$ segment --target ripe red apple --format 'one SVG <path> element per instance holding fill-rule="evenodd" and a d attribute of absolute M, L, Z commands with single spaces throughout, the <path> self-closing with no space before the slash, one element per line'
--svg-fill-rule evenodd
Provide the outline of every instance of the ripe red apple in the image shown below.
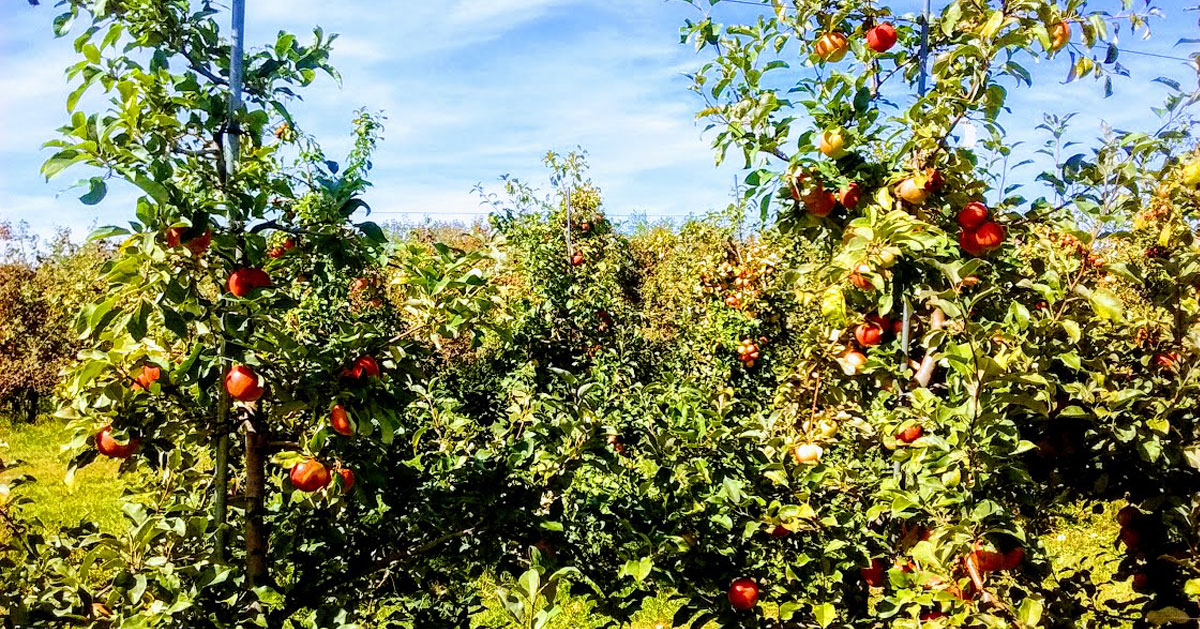
<path fill-rule="evenodd" d="M 264 391 L 259 377 L 253 369 L 244 365 L 236 365 L 227 372 L 224 383 L 227 391 L 233 399 L 244 402 L 249 402 L 257 400 L 263 395 Z"/>
<path fill-rule="evenodd" d="M 619 435 L 611 434 L 606 437 L 607 444 L 619 455 L 623 455 L 625 451 L 625 447 Z"/>
<path fill-rule="evenodd" d="M 1126 547 L 1130 551 L 1136 551 L 1140 546 L 1141 534 L 1135 527 L 1123 527 L 1119 533 L 1119 539 Z"/>
<path fill-rule="evenodd" d="M 852 182 L 838 192 L 838 202 L 847 209 L 854 209 L 859 203 L 861 199 L 861 188 L 857 182 Z"/>
<path fill-rule="evenodd" d="M 141 442 L 136 438 L 130 438 L 127 444 L 120 444 L 112 435 L 112 426 L 108 425 L 101 429 L 97 434 L 95 438 L 95 442 L 97 450 L 102 455 L 118 459 L 128 459 L 138 448 Z"/>
<path fill-rule="evenodd" d="M 920 615 L 920 620 L 932 620 L 936 619 L 945 618 L 946 614 L 940 611 L 931 611 Z"/>
<path fill-rule="evenodd" d="M 366 290 L 370 285 L 368 280 L 364 277 L 358 277 L 351 282 L 350 288 L 351 292 L 360 292 Z"/>
<path fill-rule="evenodd" d="M 797 446 L 793 451 L 793 455 L 797 463 L 805 465 L 814 465 L 819 462 L 823 454 L 823 447 L 812 443 L 804 443 Z"/>
<path fill-rule="evenodd" d="M 746 611 L 752 609 L 757 603 L 759 590 L 757 584 L 752 579 L 746 578 L 740 578 L 733 582 L 730 587 L 728 593 L 728 600 L 733 608 L 740 611 Z"/>
<path fill-rule="evenodd" d="M 355 486 L 355 477 L 354 473 L 350 468 L 344 467 L 340 467 L 336 469 L 336 473 L 342 478 L 342 488 L 343 492 L 349 492 Z"/>
<path fill-rule="evenodd" d="M 330 476 L 326 466 L 312 458 L 293 464 L 289 474 L 290 481 L 295 489 L 305 492 L 315 492 L 327 486 L 330 481 Z"/>
<path fill-rule="evenodd" d="M 1131 582 L 1131 588 L 1136 592 L 1142 593 L 1148 591 L 1150 588 L 1150 577 L 1147 573 L 1139 572 L 1133 575 Z"/>
<path fill-rule="evenodd" d="M 1141 517 L 1142 513 L 1138 508 L 1132 505 L 1128 505 L 1124 507 L 1117 513 L 1116 518 L 1117 523 L 1122 527 L 1128 527 L 1136 520 Z"/>
<path fill-rule="evenodd" d="M 984 249 L 979 243 L 977 237 L 977 232 L 964 229 L 960 232 L 959 241 L 960 247 L 969 255 L 977 257 L 985 253 Z"/>
<path fill-rule="evenodd" d="M 897 34 L 895 29 L 889 22 L 884 22 L 869 30 L 866 35 L 867 46 L 877 53 L 883 53 L 890 49 L 897 41 Z"/>
<path fill-rule="evenodd" d="M 814 51 L 822 61 L 835 63 L 841 60 L 845 55 L 848 49 L 847 37 L 839 32 L 827 32 L 820 37 L 815 46 Z"/>
<path fill-rule="evenodd" d="M 911 444 L 922 436 L 923 436 L 923 427 L 919 424 L 912 424 L 897 432 L 896 437 L 898 441 L 907 444 Z"/>
<path fill-rule="evenodd" d="M 977 540 L 970 555 L 978 569 L 980 573 L 994 572 L 1002 569 L 1005 564 L 1005 557 L 1003 553 L 986 550 L 983 547 L 981 542 Z"/>
<path fill-rule="evenodd" d="M 791 531 L 787 528 L 781 525 L 776 525 L 769 531 L 769 535 L 774 538 L 784 538 L 790 535 Z"/>
<path fill-rule="evenodd" d="M 977 230 L 987 221 L 989 214 L 987 207 L 981 202 L 975 201 L 966 205 L 958 214 L 957 219 L 959 226 L 966 230 Z"/>
<path fill-rule="evenodd" d="M 200 235 L 185 241 L 183 239 L 189 228 L 181 227 L 172 227 L 166 231 L 166 241 L 169 247 L 174 248 L 183 244 L 194 256 L 200 256 L 207 250 L 211 243 L 212 237 L 212 230 L 208 229 Z"/>
<path fill-rule="evenodd" d="M 578 266 L 582 265 L 584 261 L 584 255 L 580 252 L 576 252 L 570 257 L 569 261 L 572 266 Z"/>
<path fill-rule="evenodd" d="M 878 324 L 874 322 L 870 322 L 858 325 L 855 330 L 855 337 L 858 343 L 864 347 L 868 347 L 878 345 L 882 340 L 884 329 Z"/>
<path fill-rule="evenodd" d="M 161 368 L 155 365 L 145 365 L 136 377 L 132 388 L 136 390 L 149 390 L 151 385 L 159 379 L 161 375 Z"/>
<path fill-rule="evenodd" d="M 339 434 L 346 436 L 353 435 L 355 431 L 353 426 L 349 420 L 348 414 L 343 405 L 339 403 L 333 406 L 331 410 L 331 426 L 333 430 Z"/>
<path fill-rule="evenodd" d="M 886 573 L 884 561 L 880 558 L 873 558 L 868 566 L 860 568 L 860 574 L 863 580 L 871 587 L 882 587 L 886 584 L 885 575 Z"/>
<path fill-rule="evenodd" d="M 976 243 L 985 251 L 990 251 L 999 247 L 1003 242 L 1005 238 L 1005 231 L 1002 226 L 994 222 L 984 222 L 974 233 Z"/>
<path fill-rule="evenodd" d="M 933 168 L 927 168 L 925 172 L 925 188 L 927 192 L 934 193 L 941 191 L 945 184 L 945 179 L 940 170 Z"/>
<path fill-rule="evenodd" d="M 255 268 L 245 268 L 234 271 L 228 279 L 227 286 L 229 291 L 234 295 L 238 297 L 244 297 L 250 294 L 253 290 L 266 287 L 271 286 L 271 281 L 269 275 L 261 269 Z"/>
<path fill-rule="evenodd" d="M 363 355 L 356 359 L 352 365 L 350 371 L 350 375 L 356 379 L 361 379 L 365 377 L 377 378 L 381 377 L 381 370 L 379 365 L 375 359 L 369 355 Z"/>
<path fill-rule="evenodd" d="M 1011 549 L 1003 555 L 1004 561 L 1002 569 L 1005 570 L 1014 570 L 1020 565 L 1023 560 L 1025 555 L 1025 551 L 1023 547 L 1018 546 Z"/>
<path fill-rule="evenodd" d="M 1162 353 L 1156 353 L 1152 358 L 1154 366 L 1163 371 L 1174 371 L 1180 356 L 1178 352 L 1172 351 Z"/>
<path fill-rule="evenodd" d="M 874 290 L 874 285 L 867 274 L 871 273 L 870 265 L 862 264 L 855 268 L 849 277 L 852 284 L 861 290 Z"/>

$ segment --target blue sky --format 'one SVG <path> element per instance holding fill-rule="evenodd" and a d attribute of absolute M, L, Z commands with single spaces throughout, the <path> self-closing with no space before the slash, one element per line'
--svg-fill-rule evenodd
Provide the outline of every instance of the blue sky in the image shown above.
<path fill-rule="evenodd" d="M 389 117 L 368 199 L 380 220 L 472 219 L 484 210 L 472 189 L 478 182 L 495 189 L 499 175 L 508 174 L 539 182 L 545 178 L 540 158 L 548 150 L 568 151 L 578 146 L 589 151 L 592 175 L 604 192 L 609 215 L 687 216 L 726 206 L 739 163 L 716 169 L 710 144 L 693 115 L 700 105 L 683 75 L 705 61 L 691 47 L 679 44 L 678 29 L 685 19 L 700 16 L 696 8 L 677 0 L 362 0 L 347 2 L 304 0 L 248 0 L 248 40 L 253 44 L 269 42 L 279 29 L 305 34 L 316 24 L 340 35 L 333 58 L 345 80 L 340 90 L 329 78 L 319 81 L 293 110 L 335 157 L 348 147 L 349 120 L 357 107 L 383 111 Z M 8 0 L 0 27 L 0 220 L 27 221 L 37 233 L 48 234 L 61 225 L 81 237 L 92 225 L 124 222 L 132 215 L 132 192 L 118 190 L 99 206 L 87 207 L 77 202 L 78 191 L 63 191 L 83 171 L 46 184 L 37 172 L 45 153 L 38 148 L 66 120 L 63 69 L 74 60 L 69 39 L 54 40 L 48 28 L 56 12 L 50 0 L 32 8 L 22 1 Z M 1148 82 L 1156 76 L 1169 76 L 1192 87 L 1197 74 L 1184 63 L 1143 56 L 1122 56 L 1134 77 L 1116 82 L 1114 97 L 1103 100 L 1100 86 L 1088 80 L 1060 86 L 1067 69 L 1063 60 L 1031 66 L 1042 84 L 1015 92 L 1009 104 L 1021 115 L 1008 119 L 1009 138 L 1034 141 L 1032 111 L 1081 112 L 1074 127 L 1083 137 L 1096 135 L 1102 119 L 1127 130 L 1155 127 L 1148 108 L 1160 102 L 1165 90 Z M 1158 0 L 1168 15 L 1153 22 L 1154 38 L 1141 42 L 1125 32 L 1121 43 L 1131 49 L 1183 57 L 1197 48 L 1175 42 L 1200 36 L 1195 23 L 1200 14 L 1183 10 L 1195 0 Z M 752 20 L 759 8 L 725 3 L 715 12 L 722 21 Z M 892 3 L 902 12 L 917 10 L 917 0 Z"/>

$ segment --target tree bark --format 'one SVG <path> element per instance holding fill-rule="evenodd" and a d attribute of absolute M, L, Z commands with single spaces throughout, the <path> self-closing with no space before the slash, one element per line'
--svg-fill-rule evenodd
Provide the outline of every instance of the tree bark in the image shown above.
<path fill-rule="evenodd" d="M 27 416 L 27 422 L 32 424 L 36 421 L 39 409 L 40 401 L 40 395 L 36 389 L 30 389 L 28 393 L 27 400 L 28 405 L 26 410 Z"/>
<path fill-rule="evenodd" d="M 246 572 L 250 586 L 267 585 L 269 576 L 267 563 L 268 539 L 264 521 L 266 438 L 251 418 L 245 422 L 246 505 L 245 528 Z"/>

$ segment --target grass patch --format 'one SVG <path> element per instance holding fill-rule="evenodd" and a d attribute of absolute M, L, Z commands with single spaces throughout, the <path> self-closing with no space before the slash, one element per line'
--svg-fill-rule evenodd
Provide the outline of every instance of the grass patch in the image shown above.
<path fill-rule="evenodd" d="M 64 421 L 46 418 L 32 424 L 12 422 L 9 418 L 0 418 L 0 457 L 7 465 L 12 461 L 22 461 L 22 465 L 4 469 L 0 474 L 0 482 L 21 474 L 32 476 L 37 481 L 23 486 L 18 490 L 33 501 L 25 507 L 30 515 L 37 518 L 51 531 L 83 521 L 94 522 L 104 531 L 115 533 L 123 529 L 124 521 L 119 509 L 119 499 L 123 485 L 117 474 L 119 462 L 110 460 L 98 461 L 77 472 L 71 487 L 64 483 L 68 461 L 59 448 L 69 439 Z"/>

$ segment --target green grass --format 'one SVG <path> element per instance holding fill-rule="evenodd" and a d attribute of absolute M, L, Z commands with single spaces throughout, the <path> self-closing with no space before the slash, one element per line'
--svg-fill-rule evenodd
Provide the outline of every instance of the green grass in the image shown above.
<path fill-rule="evenodd" d="M 68 439 L 64 422 L 46 418 L 34 424 L 14 423 L 5 418 L 0 418 L 0 458 L 6 466 L 0 477 L 0 483 L 21 474 L 32 476 L 37 482 L 23 486 L 20 491 L 33 502 L 25 507 L 29 514 L 41 520 L 50 531 L 82 521 L 95 522 L 103 531 L 118 532 L 123 525 L 118 501 L 122 488 L 122 482 L 117 475 L 118 461 L 99 461 L 78 472 L 71 487 L 66 484 L 67 461 L 60 448 Z M 10 468 L 12 461 L 21 461 L 22 465 Z"/>

